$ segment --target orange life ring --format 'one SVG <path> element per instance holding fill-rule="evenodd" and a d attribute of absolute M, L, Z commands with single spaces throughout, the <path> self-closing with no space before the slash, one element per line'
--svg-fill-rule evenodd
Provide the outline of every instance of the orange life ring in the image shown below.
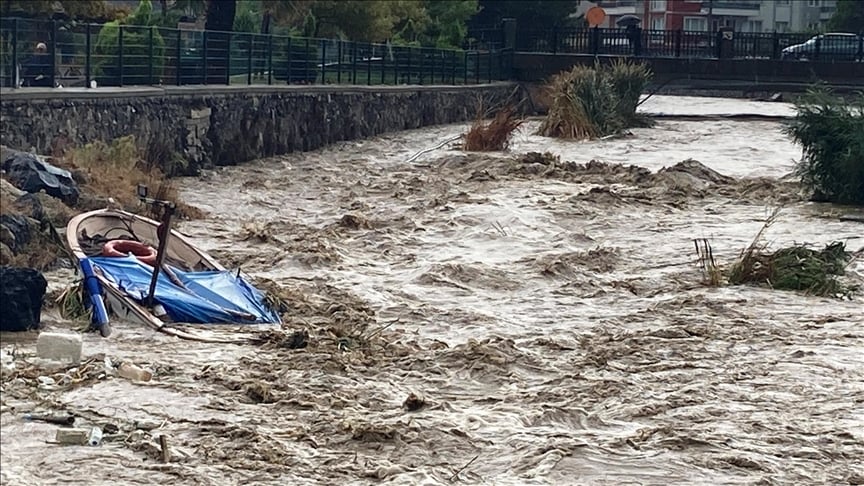
<path fill-rule="evenodd" d="M 155 266 L 157 257 L 157 251 L 153 248 L 138 241 L 117 239 L 106 242 L 103 247 L 102 252 L 102 256 L 113 257 L 123 257 L 130 253 L 140 261 L 151 266 Z"/>

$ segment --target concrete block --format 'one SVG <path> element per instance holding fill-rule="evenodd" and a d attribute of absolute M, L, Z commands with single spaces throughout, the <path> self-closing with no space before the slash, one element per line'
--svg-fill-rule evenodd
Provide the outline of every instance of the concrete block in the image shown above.
<path fill-rule="evenodd" d="M 80 363 L 82 350 L 82 339 L 80 334 L 57 333 L 49 332 L 43 332 L 38 336 L 37 343 L 37 354 L 40 358 L 71 363 L 76 364 Z"/>

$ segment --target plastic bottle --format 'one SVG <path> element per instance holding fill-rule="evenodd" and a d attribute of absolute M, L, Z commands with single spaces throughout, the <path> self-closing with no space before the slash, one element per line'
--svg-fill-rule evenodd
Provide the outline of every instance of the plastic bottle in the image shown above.
<path fill-rule="evenodd" d="M 124 362 L 117 368 L 117 374 L 120 376 L 133 381 L 150 381 L 152 377 L 152 373 L 133 364 Z"/>
<path fill-rule="evenodd" d="M 101 428 L 95 425 L 91 430 L 87 440 L 87 444 L 91 446 L 99 446 L 101 443 L 103 435 Z"/>

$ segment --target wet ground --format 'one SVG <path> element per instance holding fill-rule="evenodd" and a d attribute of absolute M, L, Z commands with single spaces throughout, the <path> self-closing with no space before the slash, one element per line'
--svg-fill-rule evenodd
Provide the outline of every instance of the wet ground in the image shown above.
<path fill-rule="evenodd" d="M 3 346 L 16 352 L 15 371 L 3 371 L 2 484 L 503 484 L 864 484 L 864 296 L 836 299 L 744 286 L 716 288 L 706 285 L 696 262 L 693 239 L 708 238 L 719 263 L 731 263 L 777 206 L 784 206 L 767 236 L 772 247 L 843 240 L 852 251 L 864 247 L 864 225 L 836 218 L 853 209 L 806 203 L 789 175 L 800 152 L 782 132 L 778 121 L 665 121 L 622 138 L 590 142 L 564 142 L 530 135 L 537 122 L 527 123 L 507 154 L 467 154 L 445 147 L 407 159 L 464 131 L 465 125 L 437 127 L 341 144 L 324 150 L 255 162 L 180 181 L 183 198 L 210 213 L 206 219 L 181 224 L 181 229 L 230 268 L 240 268 L 287 299 L 285 331 L 260 333 L 256 343 L 217 345 L 180 340 L 135 327 L 118 325 L 112 339 L 84 336 L 86 363 L 73 372 L 59 371 L 37 388 L 36 376 L 50 373 L 32 367 L 33 339 Z M 51 445 L 56 425 L 22 420 L 22 412 L 52 409 L 76 413 L 81 424 L 117 425 L 100 447 Z M 644 107 L 655 112 L 792 114 L 788 105 L 724 100 L 654 97 Z M 151 382 L 134 383 L 106 372 L 105 357 L 114 364 L 127 360 L 155 371 Z M 289 350 L 287 335 L 302 328 L 309 332 L 308 347 Z M 864 264 L 859 257 L 847 270 L 851 283 L 864 283 Z M 660 171 L 691 158 L 733 179 L 721 178 L 691 163 Z M 166 436 L 172 458 L 163 463 L 157 439 Z M 50 276 L 57 286 L 69 277 L 63 272 Z"/>

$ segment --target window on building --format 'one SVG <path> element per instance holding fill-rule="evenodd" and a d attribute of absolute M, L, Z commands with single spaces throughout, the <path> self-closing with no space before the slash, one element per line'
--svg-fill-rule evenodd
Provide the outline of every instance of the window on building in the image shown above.
<path fill-rule="evenodd" d="M 708 31 L 707 19 L 703 17 L 684 17 L 683 27 L 685 31 Z"/>
<path fill-rule="evenodd" d="M 820 4 L 820 0 L 808 0 L 808 5 L 811 7 L 818 7 Z"/>
<path fill-rule="evenodd" d="M 666 0 L 651 0 L 651 2 L 650 6 L 652 11 L 665 11 L 667 7 L 667 3 Z"/>
<path fill-rule="evenodd" d="M 775 25 L 775 31 L 779 33 L 783 33 L 788 32 L 789 27 L 789 23 L 787 22 L 776 22 Z"/>
<path fill-rule="evenodd" d="M 761 32 L 762 28 L 762 20 L 750 20 L 744 23 L 743 32 Z"/>
<path fill-rule="evenodd" d="M 665 30 L 665 17 L 657 17 L 652 19 L 652 29 L 655 30 Z"/>

